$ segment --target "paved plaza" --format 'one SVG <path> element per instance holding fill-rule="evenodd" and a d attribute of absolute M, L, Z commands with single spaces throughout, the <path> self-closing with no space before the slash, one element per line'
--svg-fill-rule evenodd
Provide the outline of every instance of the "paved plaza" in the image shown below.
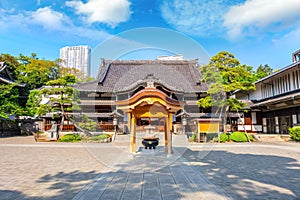
<path fill-rule="evenodd" d="M 32 136 L 24 137 L 0 138 L 0 150 L 1 154 L 0 161 L 0 199 L 131 199 L 211 199 L 215 200 L 220 199 L 300 199 L 300 144 L 291 142 L 237 144 L 233 143 L 219 144 L 205 144 L 187 143 L 181 136 L 173 136 L 173 155 L 166 155 L 163 145 L 154 150 L 146 150 L 139 146 L 138 152 L 134 154 L 129 154 L 129 136 L 124 136 L 118 136 L 114 143 L 36 143 Z"/>

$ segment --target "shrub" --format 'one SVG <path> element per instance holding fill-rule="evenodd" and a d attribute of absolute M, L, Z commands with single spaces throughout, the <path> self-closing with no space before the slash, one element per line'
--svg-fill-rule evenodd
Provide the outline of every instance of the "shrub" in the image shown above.
<path fill-rule="evenodd" d="M 100 135 L 87 138 L 89 139 L 87 140 L 94 141 L 100 141 L 105 139 L 109 139 L 111 136 L 108 134 L 100 134 Z"/>
<path fill-rule="evenodd" d="M 290 136 L 292 140 L 296 141 L 300 141 L 300 127 L 292 127 L 294 128 L 290 128 L 288 129 L 289 133 Z"/>
<path fill-rule="evenodd" d="M 239 142 L 247 142 L 248 140 L 244 132 L 232 132 L 234 133 L 230 134 L 230 138 L 232 141 Z"/>
<path fill-rule="evenodd" d="M 191 141 L 195 141 L 196 139 L 196 133 L 193 133 L 193 134 L 190 139 Z"/>
<path fill-rule="evenodd" d="M 82 137 L 78 134 L 67 134 L 63 136 L 58 140 L 61 142 L 77 142 L 81 141 Z"/>
<path fill-rule="evenodd" d="M 246 132 L 233 132 L 230 136 L 230 140 L 231 140 L 235 142 L 248 142 L 248 139 L 245 133 Z M 247 134 L 250 140 L 250 141 L 254 141 L 254 139 L 252 135 Z"/>
<path fill-rule="evenodd" d="M 228 141 L 228 135 L 223 133 L 221 134 L 220 135 L 220 142 L 223 143 L 227 141 Z M 218 142 L 218 137 L 217 135 L 214 139 L 215 142 Z"/>
<path fill-rule="evenodd" d="M 248 142 L 248 140 L 244 132 L 234 132 L 229 135 L 229 139 L 230 141 L 239 142 Z M 220 134 L 220 142 L 223 142 L 221 143 L 228 141 L 228 135 L 223 133 L 224 134 Z M 250 141 L 254 141 L 254 139 L 252 135 L 248 134 L 248 136 L 250 140 Z M 214 141 L 217 142 L 218 142 L 218 138 L 216 137 Z"/>

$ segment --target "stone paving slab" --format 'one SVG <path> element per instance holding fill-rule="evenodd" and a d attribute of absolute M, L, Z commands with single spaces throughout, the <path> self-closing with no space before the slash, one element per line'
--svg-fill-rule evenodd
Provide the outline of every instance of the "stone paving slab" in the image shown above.
<path fill-rule="evenodd" d="M 174 154 L 166 156 L 163 145 L 154 150 L 145 150 L 140 148 L 137 154 L 130 154 L 126 145 L 126 140 L 108 144 L 95 144 L 41 143 L 36 143 L 32 137 L 17 137 L 13 138 L 0 138 L 0 199 L 126 199 L 220 199 L 300 199 L 300 143 L 283 143 L 207 144 L 186 143 L 174 137 Z"/>
<path fill-rule="evenodd" d="M 164 151 L 164 147 L 153 150 L 142 150 L 132 156 L 125 156 L 125 161 L 122 165 L 122 168 L 118 168 L 118 166 L 110 166 L 114 174 L 110 183 L 105 189 L 105 193 L 97 188 L 93 189 L 88 185 L 89 189 L 84 189 L 84 193 L 79 193 L 74 199 L 90 199 L 90 193 L 94 195 L 99 191 L 98 195 L 94 197 L 97 199 L 140 199 L 144 200 L 149 199 L 192 199 L 207 199 L 208 197 L 211 199 L 230 199 L 226 192 L 216 186 L 212 185 L 209 181 L 204 179 L 198 171 L 193 169 L 191 166 L 180 163 L 187 160 L 179 153 L 181 149 L 174 148 L 174 153 L 171 155 L 167 155 Z M 100 179 L 95 179 L 93 184 L 103 181 Z"/>

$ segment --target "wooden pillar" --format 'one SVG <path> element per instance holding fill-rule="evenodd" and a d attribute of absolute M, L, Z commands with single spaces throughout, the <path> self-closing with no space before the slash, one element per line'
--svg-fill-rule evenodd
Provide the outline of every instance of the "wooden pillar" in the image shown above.
<path fill-rule="evenodd" d="M 170 131 L 173 131 L 173 114 L 171 113 L 169 113 L 169 123 Z"/>
<path fill-rule="evenodd" d="M 129 133 L 131 133 L 131 113 L 127 113 L 127 125 Z"/>
<path fill-rule="evenodd" d="M 172 142 L 171 135 L 170 126 L 170 122 L 169 117 L 166 117 L 165 120 L 166 120 L 165 127 L 165 143 L 166 147 L 165 147 L 168 154 L 171 154 L 172 152 Z"/>
<path fill-rule="evenodd" d="M 136 152 L 136 119 L 134 115 L 132 115 L 131 119 L 131 123 L 130 138 L 130 152 L 132 153 Z"/>
<path fill-rule="evenodd" d="M 166 116 L 164 119 L 164 131 L 165 145 L 165 151 L 167 152 L 168 139 L 167 134 L 167 123 L 168 119 Z"/>

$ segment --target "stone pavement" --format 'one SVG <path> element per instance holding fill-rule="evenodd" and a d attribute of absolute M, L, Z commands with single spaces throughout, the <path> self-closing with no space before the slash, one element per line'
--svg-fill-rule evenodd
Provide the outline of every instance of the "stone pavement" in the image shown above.
<path fill-rule="evenodd" d="M 174 154 L 167 156 L 164 151 L 164 147 L 160 146 L 154 150 L 145 150 L 140 145 L 137 154 L 128 154 L 128 136 L 117 136 L 116 142 L 107 144 L 83 143 L 76 144 L 58 143 L 37 143 L 30 137 L 0 138 L 0 199 L 300 199 L 300 144 L 283 142 L 274 144 L 253 143 L 249 144 L 195 144 L 187 143 L 182 137 L 173 136 Z"/>

